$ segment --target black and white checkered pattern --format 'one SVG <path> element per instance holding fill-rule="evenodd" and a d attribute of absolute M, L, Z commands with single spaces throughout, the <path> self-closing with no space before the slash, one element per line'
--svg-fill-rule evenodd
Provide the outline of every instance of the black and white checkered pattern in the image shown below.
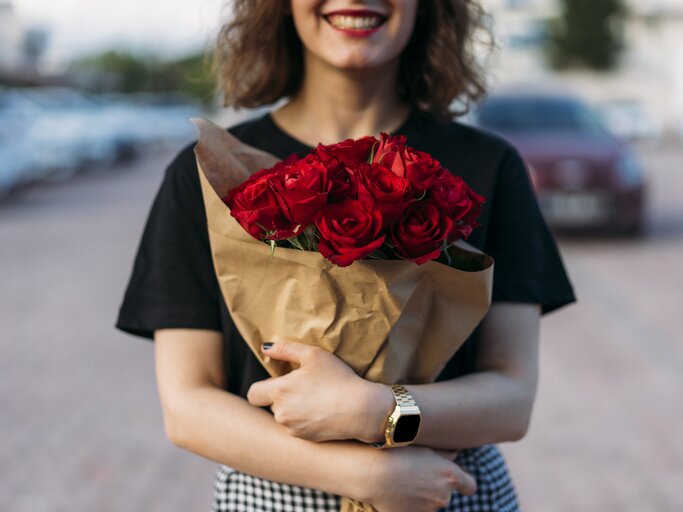
<path fill-rule="evenodd" d="M 341 497 L 318 490 L 280 483 L 251 476 L 224 465 L 220 465 L 216 472 L 214 484 L 214 496 L 211 512 L 339 512 Z M 490 444 L 481 447 L 463 450 L 459 453 L 456 462 L 476 478 L 478 487 L 477 493 L 469 497 L 454 492 L 449 506 L 443 508 L 438 512 L 520 512 L 516 492 L 502 455 L 496 445 Z"/>
<path fill-rule="evenodd" d="M 459 453 L 455 462 L 475 477 L 477 484 L 477 492 L 473 495 L 467 497 L 455 492 L 452 496 L 450 505 L 439 510 L 439 512 L 520 512 L 516 491 L 502 454 L 496 445 L 490 444 L 477 448 L 463 450 Z"/>
<path fill-rule="evenodd" d="M 220 465 L 216 473 L 214 484 L 214 498 L 211 512 L 302 512 L 306 511 L 325 512 L 339 512 L 341 497 L 315 489 L 286 484 L 263 479 L 246 474 L 224 465 Z"/>

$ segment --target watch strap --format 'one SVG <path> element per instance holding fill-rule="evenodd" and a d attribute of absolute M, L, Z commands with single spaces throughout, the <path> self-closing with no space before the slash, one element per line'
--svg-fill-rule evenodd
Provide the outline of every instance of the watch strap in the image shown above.
<path fill-rule="evenodd" d="M 394 430 L 396 426 L 394 422 L 403 414 L 410 411 L 413 415 L 416 411 L 419 415 L 419 408 L 410 392 L 401 384 L 387 385 L 392 391 L 395 401 L 395 407 L 385 421 L 384 428 L 384 439 L 379 442 L 372 442 L 371 445 L 377 448 L 382 448 L 394 446 L 394 443 L 391 442 Z"/>
<path fill-rule="evenodd" d="M 417 405 L 413 397 L 403 385 L 399 384 L 393 384 L 389 387 L 391 387 L 394 394 L 397 405 L 401 407 L 415 406 Z"/>

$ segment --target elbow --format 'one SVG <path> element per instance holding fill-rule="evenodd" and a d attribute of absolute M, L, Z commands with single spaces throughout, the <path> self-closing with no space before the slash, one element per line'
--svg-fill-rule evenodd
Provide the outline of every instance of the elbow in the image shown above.
<path fill-rule="evenodd" d="M 200 387 L 185 388 L 178 391 L 161 393 L 161 402 L 165 435 L 170 442 L 180 448 L 193 452 L 197 449 L 200 444 L 201 435 L 197 431 L 202 429 L 199 422 L 207 407 L 203 393 L 204 389 Z"/>
<path fill-rule="evenodd" d="M 535 397 L 534 386 L 533 388 L 520 393 L 514 413 L 510 422 L 510 427 L 508 435 L 508 441 L 519 441 L 526 436 L 530 428 Z"/>
<path fill-rule="evenodd" d="M 164 431 L 167 439 L 174 445 L 180 448 L 187 449 L 187 435 L 184 434 L 185 430 L 182 420 L 183 416 L 182 412 L 182 408 L 175 404 L 171 405 L 166 403 L 162 405 Z"/>
<path fill-rule="evenodd" d="M 512 425 L 510 430 L 509 437 L 508 441 L 514 442 L 519 441 L 524 438 L 527 434 L 529 430 L 530 424 L 530 414 L 529 416 L 521 418 Z"/>
<path fill-rule="evenodd" d="M 180 433 L 180 429 L 177 424 L 170 421 L 164 418 L 164 428 L 167 439 L 174 445 L 181 448 L 184 448 L 183 438 Z"/>

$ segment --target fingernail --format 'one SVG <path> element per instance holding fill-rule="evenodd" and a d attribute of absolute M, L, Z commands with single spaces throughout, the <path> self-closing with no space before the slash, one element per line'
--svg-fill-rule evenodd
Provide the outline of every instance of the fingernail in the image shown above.
<path fill-rule="evenodd" d="M 262 343 L 262 348 L 263 350 L 267 350 L 271 348 L 273 346 L 273 342 L 264 342 L 266 343 Z"/>

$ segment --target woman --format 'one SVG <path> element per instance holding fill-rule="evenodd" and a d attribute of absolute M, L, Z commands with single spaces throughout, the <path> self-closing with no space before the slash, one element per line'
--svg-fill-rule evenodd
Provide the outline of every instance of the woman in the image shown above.
<path fill-rule="evenodd" d="M 270 379 L 235 327 L 219 292 L 213 269 L 200 187 L 191 145 L 181 151 L 168 168 L 152 208 L 117 323 L 120 329 L 155 340 L 157 380 L 167 436 L 174 444 L 220 463 L 216 474 L 213 510 L 338 510 L 340 495 L 369 503 L 381 511 L 518 511 L 515 489 L 496 443 L 522 439 L 528 429 L 537 382 L 539 316 L 576 300 L 555 243 L 541 215 L 523 162 L 516 150 L 500 138 L 450 120 L 449 105 L 459 99 L 463 105 L 484 95 L 483 79 L 472 56 L 472 37 L 482 17 L 475 0 L 234 0 L 234 19 L 220 32 L 216 62 L 227 104 L 249 108 L 289 99 L 283 107 L 228 128 L 239 140 L 283 158 L 294 152 L 302 156 L 316 145 L 383 132 L 406 134 L 409 145 L 430 153 L 487 199 L 478 227 L 467 241 L 495 258 L 492 308 L 479 326 L 433 384 L 406 385 L 423 413 L 417 440 L 411 446 L 382 450 L 368 444 L 382 439 L 382 426 L 394 400 L 387 387 L 364 380 L 333 354 L 290 341 L 273 340 L 268 356 L 298 362 L 300 367 L 284 377 Z"/>

